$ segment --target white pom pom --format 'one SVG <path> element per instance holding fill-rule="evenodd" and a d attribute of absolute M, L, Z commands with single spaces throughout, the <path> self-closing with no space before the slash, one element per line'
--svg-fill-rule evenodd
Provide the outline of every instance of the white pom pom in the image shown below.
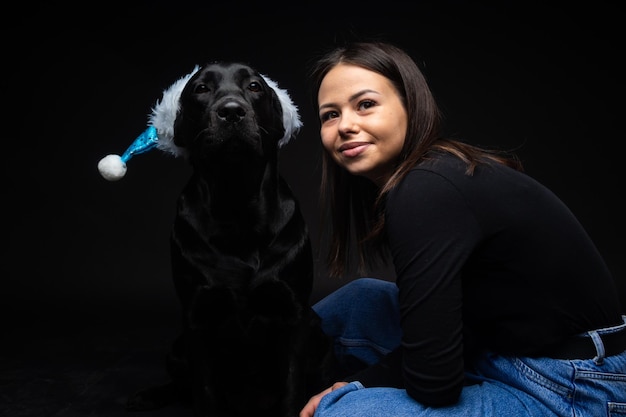
<path fill-rule="evenodd" d="M 98 169 L 103 178 L 110 181 L 116 181 L 122 178 L 125 174 L 128 168 L 119 155 L 111 154 L 101 159 L 98 164 Z"/>

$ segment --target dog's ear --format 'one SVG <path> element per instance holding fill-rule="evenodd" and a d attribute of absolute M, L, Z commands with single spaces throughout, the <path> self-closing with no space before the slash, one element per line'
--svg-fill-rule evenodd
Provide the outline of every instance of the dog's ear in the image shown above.
<path fill-rule="evenodd" d="M 278 96 L 276 92 L 273 88 L 270 87 L 270 88 L 272 95 L 272 104 L 274 112 L 278 119 L 278 124 L 283 125 L 283 112 L 282 105 Z M 283 127 L 283 134 L 284 132 L 284 125 Z"/>
<path fill-rule="evenodd" d="M 180 107 L 180 99 L 182 92 L 190 79 L 199 71 L 200 67 L 196 65 L 191 72 L 176 80 L 173 84 L 163 91 L 163 95 L 153 108 L 149 118 L 149 123 L 157 129 L 159 139 L 157 145 L 160 150 L 167 152 L 175 156 L 187 156 L 187 150 L 177 145 L 173 139 L 174 122 Z"/>
<path fill-rule="evenodd" d="M 196 119 L 193 114 L 196 108 L 189 104 L 185 105 L 182 103 L 188 103 L 194 100 L 192 97 L 195 86 L 195 82 L 202 74 L 203 67 L 196 66 L 193 73 L 189 74 L 186 79 L 175 102 L 171 106 L 176 108 L 175 118 L 172 122 L 172 141 L 174 145 L 186 151 L 189 144 L 189 138 L 196 136 L 193 132 L 194 127 L 190 120 Z"/>
<path fill-rule="evenodd" d="M 271 121 L 267 127 L 271 138 L 276 141 L 276 144 L 278 144 L 279 140 L 284 136 L 285 130 L 283 122 L 283 111 L 281 102 L 275 90 L 268 84 L 268 90 L 271 97 L 270 102 L 271 108 L 269 114 Z"/>
<path fill-rule="evenodd" d="M 299 131 L 302 126 L 297 106 L 293 102 L 288 92 L 277 85 L 277 83 L 270 78 L 262 74 L 263 80 L 273 89 L 279 100 L 281 107 L 282 118 L 284 134 L 278 143 L 278 147 L 281 148 L 293 138 Z"/>
<path fill-rule="evenodd" d="M 173 124 L 173 141 L 176 146 L 182 148 L 187 149 L 189 142 L 189 138 L 196 135 L 192 132 L 194 124 L 189 121 L 194 119 L 193 114 L 195 110 L 193 106 L 189 105 L 183 105 L 184 102 L 190 100 L 189 96 L 190 94 L 189 90 L 193 84 L 189 83 L 187 85 L 180 95 L 176 117 Z"/>

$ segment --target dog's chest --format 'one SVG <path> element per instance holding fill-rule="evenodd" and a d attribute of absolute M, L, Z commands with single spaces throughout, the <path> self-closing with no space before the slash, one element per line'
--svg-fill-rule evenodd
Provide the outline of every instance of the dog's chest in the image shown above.
<path fill-rule="evenodd" d="M 211 276 L 212 281 L 225 282 L 236 280 L 243 283 L 274 273 L 273 269 L 286 250 L 285 242 L 305 232 L 305 225 L 294 200 L 282 191 L 280 202 L 271 203 L 269 198 L 263 197 L 241 201 L 223 194 L 217 196 L 209 193 L 206 187 L 191 184 L 187 186 L 179 198 L 172 234 L 172 243 L 175 247 L 175 252 L 181 255 L 175 262 L 187 265 L 186 269 L 198 276 Z"/>

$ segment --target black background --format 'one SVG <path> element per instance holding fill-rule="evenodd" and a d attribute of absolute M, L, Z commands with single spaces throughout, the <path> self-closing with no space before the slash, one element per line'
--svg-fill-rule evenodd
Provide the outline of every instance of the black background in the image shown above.
<path fill-rule="evenodd" d="M 310 106 L 306 88 L 307 62 L 337 41 L 361 37 L 389 40 L 408 50 L 422 66 L 444 113 L 447 133 L 477 144 L 517 149 L 528 173 L 547 185 L 569 205 L 596 243 L 616 279 L 622 300 L 626 302 L 625 220 L 623 157 L 624 84 L 622 11 L 606 2 L 563 5 L 469 1 L 345 3 L 336 2 L 294 3 L 279 6 L 266 3 L 163 1 L 126 4 L 91 2 L 69 7 L 58 3 L 17 5 L 13 12 L 3 12 L 2 43 L 3 159 L 2 163 L 3 233 L 0 291 L 3 327 L 74 325 L 96 321 L 125 321 L 131 316 L 149 320 L 157 314 L 174 315 L 178 309 L 169 272 L 168 241 L 175 200 L 189 173 L 185 162 L 156 151 L 132 158 L 124 179 L 110 183 L 98 175 L 97 162 L 108 153 L 121 154 L 146 127 L 148 113 L 165 88 L 199 64 L 219 58 L 248 61 L 288 91 L 300 109 L 305 128 L 281 151 L 281 170 L 300 199 L 316 246 L 320 148 L 315 113 Z M 319 260 L 314 299 L 347 281 L 328 279 Z"/>

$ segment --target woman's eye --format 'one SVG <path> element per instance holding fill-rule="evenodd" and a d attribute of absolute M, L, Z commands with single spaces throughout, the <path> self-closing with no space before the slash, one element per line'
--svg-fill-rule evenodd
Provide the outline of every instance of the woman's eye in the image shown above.
<path fill-rule="evenodd" d="M 258 82 L 251 82 L 248 86 L 248 90 L 249 90 L 253 92 L 257 92 L 261 91 L 261 84 Z"/>
<path fill-rule="evenodd" d="M 339 117 L 338 116 L 337 112 L 333 111 L 329 111 L 320 115 L 320 119 L 323 123 L 324 122 L 333 118 Z"/>
<path fill-rule="evenodd" d="M 373 101 L 369 100 L 365 100 L 361 102 L 360 102 L 358 106 L 359 109 L 368 109 L 374 106 L 375 106 L 376 103 Z"/>

